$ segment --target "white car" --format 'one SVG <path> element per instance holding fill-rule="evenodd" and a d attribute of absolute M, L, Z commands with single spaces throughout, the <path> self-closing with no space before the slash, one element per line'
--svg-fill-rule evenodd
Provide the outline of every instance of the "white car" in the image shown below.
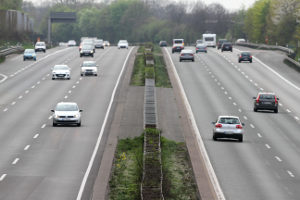
<path fill-rule="evenodd" d="M 98 74 L 98 66 L 95 61 L 84 61 L 81 66 L 81 76 L 86 75 L 92 75 L 97 76 Z"/>
<path fill-rule="evenodd" d="M 119 40 L 117 47 L 118 45 L 118 49 L 123 48 L 129 49 L 128 48 L 129 45 L 127 40 Z"/>
<path fill-rule="evenodd" d="M 243 135 L 244 133 L 243 128 L 244 124 L 240 122 L 240 121 L 239 117 L 235 116 L 219 116 L 216 122 L 212 122 L 213 126 L 214 124 L 213 133 L 213 140 L 217 140 L 219 138 L 233 138 L 237 139 L 241 142 L 243 142 Z"/>
<path fill-rule="evenodd" d="M 52 80 L 57 79 L 66 79 L 70 80 L 71 77 L 70 72 L 70 68 L 66 65 L 60 64 L 62 65 L 55 65 L 52 69 Z"/>
<path fill-rule="evenodd" d="M 76 41 L 74 40 L 69 40 L 68 43 L 69 48 L 71 46 L 76 46 Z"/>
<path fill-rule="evenodd" d="M 103 42 L 104 46 L 105 46 L 109 47 L 110 45 L 109 41 L 105 41 Z"/>
<path fill-rule="evenodd" d="M 46 50 L 46 46 L 45 42 L 40 42 L 42 41 L 38 42 L 35 44 L 35 49 L 36 53 L 38 51 L 43 51 L 45 54 Z"/>
<path fill-rule="evenodd" d="M 61 102 L 56 105 L 55 110 L 50 110 L 54 113 L 53 116 L 53 126 L 56 126 L 60 124 L 76 124 L 77 126 L 81 126 L 81 114 L 82 110 L 79 109 L 78 105 L 74 102 Z"/>

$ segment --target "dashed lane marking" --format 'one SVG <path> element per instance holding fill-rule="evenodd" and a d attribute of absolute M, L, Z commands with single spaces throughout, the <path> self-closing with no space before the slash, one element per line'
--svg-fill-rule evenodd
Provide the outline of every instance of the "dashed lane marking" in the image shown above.
<path fill-rule="evenodd" d="M 290 176 L 294 178 L 295 176 L 291 171 L 287 170 L 287 172 Z"/>
<path fill-rule="evenodd" d="M 0 181 L 3 181 L 7 175 L 8 174 L 2 174 L 0 178 Z"/>
<path fill-rule="evenodd" d="M 271 149 L 271 146 L 267 144 L 265 144 L 266 148 Z"/>
<path fill-rule="evenodd" d="M 30 147 L 30 145 L 27 145 L 24 149 L 24 151 L 27 151 Z"/>
<path fill-rule="evenodd" d="M 282 159 L 280 157 L 276 156 L 275 155 L 275 159 L 279 162 L 282 162 Z"/>
<path fill-rule="evenodd" d="M 262 135 L 259 133 L 257 133 L 257 136 L 260 138 L 262 138 Z"/>
<path fill-rule="evenodd" d="M 16 158 L 12 163 L 12 165 L 16 165 L 20 159 L 18 158 Z"/>
<path fill-rule="evenodd" d="M 33 138 L 35 139 L 39 137 L 39 134 L 35 134 Z"/>

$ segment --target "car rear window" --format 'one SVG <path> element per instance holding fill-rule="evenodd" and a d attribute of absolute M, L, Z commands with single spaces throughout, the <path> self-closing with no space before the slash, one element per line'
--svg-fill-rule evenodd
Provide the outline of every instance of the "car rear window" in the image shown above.
<path fill-rule="evenodd" d="M 219 123 L 226 124 L 240 124 L 239 119 L 237 118 L 229 118 L 225 117 L 227 118 L 221 118 L 219 119 Z"/>
<path fill-rule="evenodd" d="M 244 52 L 243 51 L 242 56 L 247 56 L 251 54 L 248 52 Z"/>
<path fill-rule="evenodd" d="M 174 43 L 176 44 L 180 44 L 184 42 L 181 40 L 175 40 Z"/>
<path fill-rule="evenodd" d="M 275 99 L 274 95 L 262 94 L 260 95 L 260 99 Z"/>

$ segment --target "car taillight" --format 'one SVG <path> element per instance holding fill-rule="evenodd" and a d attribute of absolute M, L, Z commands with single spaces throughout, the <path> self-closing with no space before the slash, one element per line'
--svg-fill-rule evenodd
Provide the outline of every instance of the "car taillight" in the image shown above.
<path fill-rule="evenodd" d="M 216 124 L 215 127 L 218 128 L 222 128 L 222 124 Z"/>
<path fill-rule="evenodd" d="M 183 54 L 180 54 L 180 56 L 183 56 Z"/>
<path fill-rule="evenodd" d="M 277 104 L 278 103 L 276 95 L 275 97 L 274 95 L 275 99 L 275 104 Z"/>
<path fill-rule="evenodd" d="M 259 103 L 260 95 L 259 95 L 256 100 L 257 103 Z"/>
<path fill-rule="evenodd" d="M 196 50 L 199 50 L 199 48 L 196 48 Z"/>
<path fill-rule="evenodd" d="M 242 58 L 242 56 L 239 57 Z"/>
<path fill-rule="evenodd" d="M 236 125 L 237 130 L 238 129 L 242 129 L 243 128 L 242 125 L 238 125 L 240 124 Z"/>
<path fill-rule="evenodd" d="M 252 56 L 249 57 L 252 58 Z"/>
<path fill-rule="evenodd" d="M 190 54 L 190 56 L 193 56 L 193 54 Z"/>

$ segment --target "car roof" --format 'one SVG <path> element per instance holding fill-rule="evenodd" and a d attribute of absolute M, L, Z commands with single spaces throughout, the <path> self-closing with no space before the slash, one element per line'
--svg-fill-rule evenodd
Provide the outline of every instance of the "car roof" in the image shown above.
<path fill-rule="evenodd" d="M 189 49 L 185 49 L 180 52 L 182 53 L 193 53 L 193 50 Z"/>
<path fill-rule="evenodd" d="M 54 67 L 59 66 L 64 66 L 68 67 L 68 65 L 64 64 L 58 64 L 54 65 Z"/>
<path fill-rule="evenodd" d="M 86 61 L 83 61 L 83 63 L 96 63 L 96 61 L 90 60 Z"/>
<path fill-rule="evenodd" d="M 275 95 L 275 93 L 273 92 L 259 92 L 258 95 Z"/>
<path fill-rule="evenodd" d="M 239 120 L 239 117 L 237 116 L 226 115 L 222 115 L 218 117 L 218 119 L 221 118 L 238 118 Z"/>

